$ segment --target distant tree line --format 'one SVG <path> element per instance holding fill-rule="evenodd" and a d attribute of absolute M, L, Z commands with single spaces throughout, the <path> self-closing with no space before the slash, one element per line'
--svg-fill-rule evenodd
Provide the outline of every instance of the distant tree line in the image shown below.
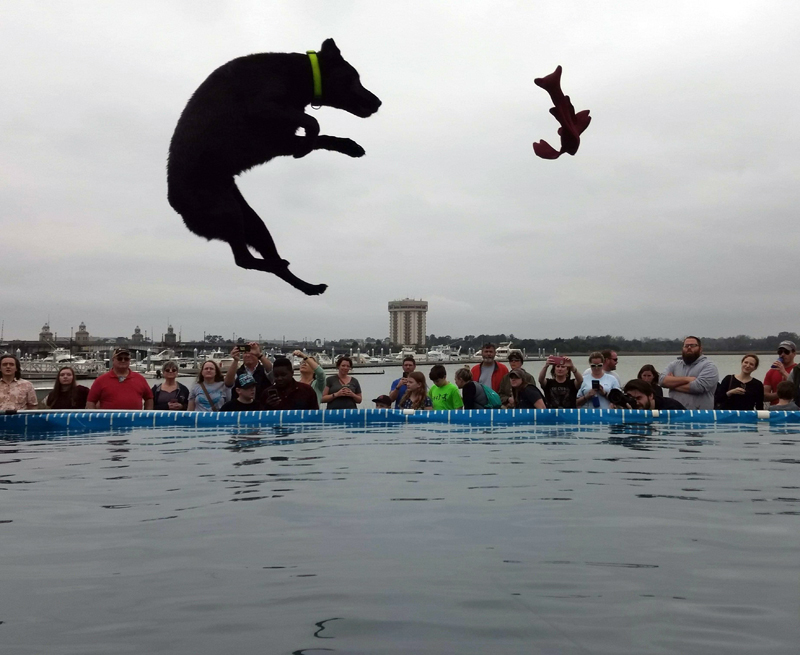
<path fill-rule="evenodd" d="M 524 349 L 528 352 L 537 352 L 541 349 L 548 353 L 556 351 L 563 353 L 588 353 L 608 348 L 621 352 L 680 353 L 683 339 L 644 338 L 640 339 L 629 339 L 619 336 L 606 335 L 598 336 L 576 336 L 569 338 L 541 339 L 519 339 L 512 334 L 476 335 L 469 335 L 459 338 L 448 335 L 442 336 L 433 335 L 427 337 L 429 346 L 446 345 L 461 346 L 463 351 L 479 349 L 485 342 L 497 343 L 512 341 L 514 348 Z M 781 332 L 774 336 L 756 338 L 746 335 L 740 335 L 732 337 L 705 337 L 700 334 L 704 352 L 774 352 L 781 341 L 788 340 L 798 343 L 798 334 L 791 332 Z"/>

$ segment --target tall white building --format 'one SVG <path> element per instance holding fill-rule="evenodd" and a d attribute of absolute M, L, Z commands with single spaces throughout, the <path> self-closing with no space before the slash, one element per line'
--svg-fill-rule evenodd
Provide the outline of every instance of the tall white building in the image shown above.
<path fill-rule="evenodd" d="M 389 301 L 388 306 L 390 317 L 390 339 L 392 343 L 408 346 L 424 346 L 426 342 L 426 316 L 429 302 L 421 300 L 406 299 L 401 300 Z"/>

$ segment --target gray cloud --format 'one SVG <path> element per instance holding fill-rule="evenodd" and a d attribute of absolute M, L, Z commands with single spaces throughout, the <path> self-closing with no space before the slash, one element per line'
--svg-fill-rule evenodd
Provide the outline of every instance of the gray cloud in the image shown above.
<path fill-rule="evenodd" d="M 208 333 L 303 337 L 386 336 L 388 300 L 409 295 L 430 300 L 429 331 L 439 334 L 510 332 L 532 336 L 610 333 L 632 336 L 767 334 L 798 327 L 783 281 L 794 279 L 799 167 L 797 8 L 795 4 L 735 2 L 649 4 L 521 3 L 279 3 L 19 3 L 6 3 L 0 37 L 15 63 L 0 70 L 5 103 L 0 120 L 0 201 L 5 248 L 0 263 L 5 336 L 33 336 L 48 316 L 61 335 L 84 319 L 93 334 L 130 334 L 135 324 L 162 332 L 168 319 L 190 337 Z M 165 163 L 169 137 L 188 96 L 215 67 L 242 53 L 315 49 L 331 35 L 385 105 L 367 121 L 325 107 L 316 114 L 325 133 L 350 136 L 364 145 L 368 156 L 356 161 L 329 152 L 271 162 L 242 176 L 239 184 L 299 276 L 331 285 L 324 297 L 308 299 L 272 276 L 236 269 L 226 244 L 208 243 L 188 232 L 166 202 Z M 589 108 L 594 118 L 576 157 L 549 162 L 535 158 L 530 143 L 541 138 L 558 143 L 547 95 L 532 82 L 559 64 L 564 66 L 563 86 L 578 109 Z"/>

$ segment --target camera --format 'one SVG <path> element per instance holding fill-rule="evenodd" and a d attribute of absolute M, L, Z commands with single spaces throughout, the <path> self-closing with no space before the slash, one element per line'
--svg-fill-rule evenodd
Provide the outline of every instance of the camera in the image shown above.
<path fill-rule="evenodd" d="M 640 409 L 640 408 L 636 399 L 628 394 L 624 393 L 621 389 L 615 388 L 608 392 L 607 397 L 610 403 L 621 409 Z"/>
<path fill-rule="evenodd" d="M 239 350 L 243 353 L 247 353 L 251 351 L 251 346 L 248 344 L 244 344 L 239 346 Z"/>

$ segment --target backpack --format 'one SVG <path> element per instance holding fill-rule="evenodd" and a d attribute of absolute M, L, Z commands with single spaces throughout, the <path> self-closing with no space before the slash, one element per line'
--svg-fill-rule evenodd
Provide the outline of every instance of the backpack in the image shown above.
<path fill-rule="evenodd" d="M 481 385 L 486 395 L 487 401 L 485 409 L 500 409 L 502 404 L 499 394 L 490 387 L 486 385 Z"/>

